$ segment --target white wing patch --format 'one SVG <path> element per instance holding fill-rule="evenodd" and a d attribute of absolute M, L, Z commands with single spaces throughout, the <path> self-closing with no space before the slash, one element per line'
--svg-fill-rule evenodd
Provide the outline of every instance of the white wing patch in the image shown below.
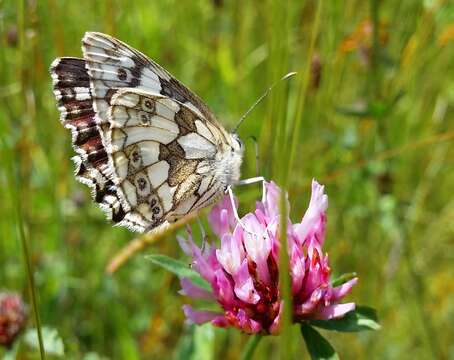
<path fill-rule="evenodd" d="M 114 152 L 126 147 L 130 145 L 145 141 L 156 141 L 164 144 L 168 144 L 177 138 L 177 134 L 174 133 L 162 128 L 154 127 L 147 132 L 143 127 L 138 126 L 136 127 L 130 127 L 119 129 L 112 129 L 112 151 Z"/>
<path fill-rule="evenodd" d="M 119 179 L 124 179 L 127 177 L 128 173 L 129 160 L 126 156 L 122 151 L 117 151 L 119 152 L 114 153 L 112 157 L 113 157 L 113 163 L 116 170 L 117 176 L 118 174 Z"/>
<path fill-rule="evenodd" d="M 159 143 L 154 141 L 145 141 L 140 144 L 140 147 L 138 147 L 139 154 L 142 160 L 142 162 L 143 166 L 148 166 L 154 163 L 158 162 L 159 156 Z"/>
<path fill-rule="evenodd" d="M 197 129 L 197 133 L 204 137 L 214 145 L 215 143 L 216 145 L 216 141 L 211 132 L 204 123 L 200 120 L 196 120 L 195 123 Z"/>
<path fill-rule="evenodd" d="M 140 98 L 139 95 L 131 92 L 123 92 L 118 93 L 112 98 L 111 103 L 112 106 L 115 105 L 133 108 L 137 106 L 139 102 Z"/>
<path fill-rule="evenodd" d="M 141 110 L 135 109 L 127 109 L 123 107 L 114 107 L 110 116 L 111 120 L 110 123 L 112 128 L 121 128 L 139 126 L 149 126 L 154 127 L 171 132 L 175 134 L 179 134 L 179 129 L 175 122 L 167 118 L 160 115 L 153 115 L 153 113 Z"/>
<path fill-rule="evenodd" d="M 208 189 L 209 186 L 212 181 L 213 178 L 210 176 L 206 176 L 202 178 L 198 191 L 199 194 L 201 194 L 205 193 Z"/>
<path fill-rule="evenodd" d="M 179 111 L 181 107 L 174 101 L 168 98 L 157 98 L 156 103 L 156 113 L 160 114 L 163 117 L 167 119 L 173 120 L 175 118 L 175 114 Z"/>
<path fill-rule="evenodd" d="M 166 182 L 159 187 L 158 191 L 158 195 L 162 200 L 163 205 L 164 209 L 165 212 L 169 212 L 171 209 L 173 205 L 173 198 L 176 188 L 177 187 L 170 187 L 168 183 Z"/>
<path fill-rule="evenodd" d="M 158 93 L 161 91 L 161 87 L 160 83 L 159 78 L 156 74 L 156 73 L 147 68 L 144 68 L 141 75 L 140 79 L 140 83 L 139 86 L 143 88 L 150 89 L 152 89 Z M 165 74 L 161 74 L 161 76 L 165 77 Z"/>
<path fill-rule="evenodd" d="M 212 169 L 212 167 L 208 161 L 207 161 L 201 160 L 203 161 L 200 161 L 196 169 L 196 173 L 204 175 L 208 176 L 208 175 Z"/>
<path fill-rule="evenodd" d="M 129 180 L 125 180 L 121 185 L 122 190 L 126 197 L 130 206 L 130 207 L 134 208 L 137 204 L 137 197 L 136 188 Z"/>
<path fill-rule="evenodd" d="M 147 170 L 148 176 L 152 184 L 153 188 L 157 188 L 167 180 L 169 173 L 169 164 L 165 161 L 161 161 L 147 168 Z"/>
<path fill-rule="evenodd" d="M 198 159 L 211 158 L 215 156 L 217 150 L 215 145 L 204 137 L 196 133 L 189 133 L 189 134 L 182 136 L 178 139 L 178 143 L 181 145 L 185 152 L 187 159 Z"/>
<path fill-rule="evenodd" d="M 199 199 L 193 193 L 189 198 L 185 200 L 178 205 L 173 212 L 173 216 L 177 218 L 183 217 L 184 216 L 189 213 L 197 199 Z"/>

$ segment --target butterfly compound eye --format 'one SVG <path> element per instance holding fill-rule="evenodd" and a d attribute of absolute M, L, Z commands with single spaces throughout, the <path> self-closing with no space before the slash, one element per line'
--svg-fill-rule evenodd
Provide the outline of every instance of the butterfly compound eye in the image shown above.
<path fill-rule="evenodd" d="M 232 138 L 234 139 L 234 148 L 241 149 L 243 148 L 243 143 L 237 134 L 232 134 Z"/>

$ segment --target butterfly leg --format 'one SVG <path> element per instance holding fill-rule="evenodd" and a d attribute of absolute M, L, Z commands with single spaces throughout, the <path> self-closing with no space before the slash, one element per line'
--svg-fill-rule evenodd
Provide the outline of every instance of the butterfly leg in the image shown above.
<path fill-rule="evenodd" d="M 246 179 L 240 180 L 239 181 L 234 184 L 239 186 L 243 185 L 247 185 L 256 183 L 260 182 L 264 182 L 265 178 L 262 176 L 259 176 L 250 178 Z"/>
<path fill-rule="evenodd" d="M 245 231 L 255 236 L 259 237 L 259 238 L 264 236 L 253 231 L 249 230 L 239 217 L 236 206 L 233 193 L 231 186 L 228 186 L 226 190 L 226 191 L 229 195 L 230 200 L 233 212 L 233 214 L 236 220 Z M 245 179 L 248 180 L 250 179 Z"/>
<path fill-rule="evenodd" d="M 239 217 L 236 206 L 232 189 L 233 188 L 229 185 L 226 190 L 226 193 L 228 193 L 233 211 L 233 214 L 238 223 L 244 228 L 245 228 L 244 224 L 243 223 Z"/>
<path fill-rule="evenodd" d="M 206 232 L 204 228 L 203 224 L 200 219 L 200 217 L 197 217 L 197 221 L 199 226 L 202 238 L 205 239 L 206 237 Z"/>
<path fill-rule="evenodd" d="M 266 196 L 265 178 L 263 176 L 259 176 L 250 178 L 246 179 L 240 180 L 234 184 L 239 186 L 244 185 L 254 184 L 255 183 L 262 182 L 262 201 L 264 201 Z"/>

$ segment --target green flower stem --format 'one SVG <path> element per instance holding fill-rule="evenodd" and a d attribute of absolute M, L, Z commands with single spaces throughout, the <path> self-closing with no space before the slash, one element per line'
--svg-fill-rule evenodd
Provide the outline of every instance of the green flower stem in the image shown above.
<path fill-rule="evenodd" d="M 280 212 L 281 216 L 280 227 L 280 239 L 279 266 L 279 279 L 281 296 L 283 303 L 283 307 L 280 322 L 280 359 L 291 359 L 292 339 L 292 302 L 290 276 L 289 263 L 289 256 L 287 251 L 287 224 L 286 220 L 288 217 L 288 212 L 286 198 L 286 192 L 283 190 L 281 194 L 280 203 Z"/>
<path fill-rule="evenodd" d="M 17 235 L 21 243 L 23 257 L 26 271 L 29 293 L 32 305 L 40 351 L 40 356 L 41 360 L 45 360 L 46 359 L 41 328 L 41 323 L 37 304 L 37 300 L 34 280 L 32 263 L 30 257 L 30 253 L 27 240 L 28 236 L 23 219 L 21 200 L 21 194 L 17 191 L 13 191 L 13 200 L 16 205 L 16 213 Z M 17 168 L 16 170 L 10 160 L 9 165 L 9 172 L 10 176 L 8 176 L 9 186 L 10 189 L 16 189 L 21 187 L 21 177 Z M 11 158 L 19 163 L 19 158 Z"/>
<path fill-rule="evenodd" d="M 259 343 L 263 336 L 258 334 L 257 335 L 251 336 L 244 349 L 240 359 L 243 360 L 248 360 L 252 359 L 252 357 Z"/>
<path fill-rule="evenodd" d="M 17 216 L 18 226 L 18 231 L 22 246 L 24 260 L 26 267 L 28 285 L 35 321 L 36 326 L 39 345 L 40 353 L 41 360 L 45 360 L 46 359 L 41 329 L 41 323 L 37 304 L 35 287 L 32 266 L 30 258 L 28 245 L 26 235 L 22 218 L 20 211 L 20 206 L 18 206 L 18 212 Z"/>
<path fill-rule="evenodd" d="M 46 359 L 41 328 L 41 324 L 38 310 L 33 272 L 27 240 L 27 231 L 26 233 L 22 214 L 21 197 L 19 191 L 14 191 L 16 208 L 18 237 L 20 238 L 26 271 L 29 291 L 35 320 L 40 351 L 40 356 L 41 360 L 45 360 Z M 19 67 L 21 83 L 21 90 L 25 99 L 25 79 L 24 75 L 25 61 L 24 57 L 25 51 L 25 0 L 21 0 L 17 2 L 17 18 L 20 54 L 20 60 Z M 20 173 L 20 166 L 16 167 L 17 173 L 14 168 L 14 165 L 10 163 L 10 174 L 15 174 L 15 180 L 13 175 L 9 177 L 10 182 L 10 189 L 21 188 L 21 181 L 22 177 Z M 20 163 L 20 152 L 16 160 L 19 165 Z"/>

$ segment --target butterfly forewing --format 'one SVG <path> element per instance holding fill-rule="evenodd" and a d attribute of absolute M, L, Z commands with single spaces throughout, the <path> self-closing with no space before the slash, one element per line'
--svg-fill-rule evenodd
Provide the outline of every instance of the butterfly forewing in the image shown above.
<path fill-rule="evenodd" d="M 78 155 L 75 157 L 77 178 L 92 187 L 94 198 L 114 222 L 137 231 L 149 230 L 211 204 L 220 196 L 227 185 L 238 178 L 242 152 L 233 148 L 231 136 L 219 124 L 209 109 L 200 99 L 166 71 L 143 54 L 118 40 L 100 33 L 86 33 L 82 43 L 84 59 L 68 58 L 56 59 L 51 68 L 55 92 L 64 125 L 72 130 L 74 147 Z"/>
<path fill-rule="evenodd" d="M 140 88 L 155 94 L 160 94 L 186 104 L 202 114 L 207 120 L 216 122 L 214 115 L 203 102 L 200 98 L 183 85 L 164 69 L 139 51 L 116 39 L 104 34 L 93 32 L 87 32 L 82 41 L 82 48 L 89 72 L 93 91 L 96 97 L 95 106 L 100 112 L 99 117 L 108 108 L 110 98 L 114 95 L 113 89 L 128 87 L 135 88 Z"/>

